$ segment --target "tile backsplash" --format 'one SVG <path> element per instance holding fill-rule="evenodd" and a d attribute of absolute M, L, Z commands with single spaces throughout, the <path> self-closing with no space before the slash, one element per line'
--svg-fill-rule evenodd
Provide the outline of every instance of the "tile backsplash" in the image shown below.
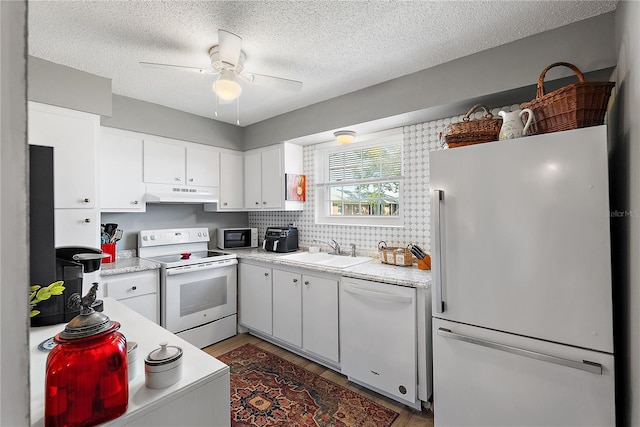
<path fill-rule="evenodd" d="M 405 223 L 404 227 L 373 227 L 316 224 L 314 220 L 314 146 L 304 146 L 303 161 L 304 172 L 307 176 L 307 198 L 302 211 L 290 212 L 252 212 L 248 214 L 249 226 L 257 228 L 261 240 L 267 227 L 294 224 L 299 230 L 299 243 L 302 248 L 318 244 L 313 242 L 314 239 L 326 240 L 334 239 L 345 249 L 349 249 L 349 244 L 354 243 L 359 253 L 364 252 L 375 251 L 379 241 L 385 241 L 388 246 L 405 246 L 411 243 L 418 245 L 430 253 L 429 151 L 443 149 L 439 140 L 439 132 L 445 132 L 449 125 L 462 120 L 465 115 L 461 115 L 403 127 L 404 171 L 404 217 Z M 518 104 L 492 109 L 492 114 L 496 115 L 500 110 L 512 111 L 520 108 Z M 475 113 L 475 118 L 480 118 L 484 115 L 482 110 Z M 326 246 L 321 250 L 328 250 Z"/>

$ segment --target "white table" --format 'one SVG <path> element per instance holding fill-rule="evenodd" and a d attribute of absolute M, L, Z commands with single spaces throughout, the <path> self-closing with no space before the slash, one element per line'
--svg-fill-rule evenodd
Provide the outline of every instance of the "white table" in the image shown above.
<path fill-rule="evenodd" d="M 104 312 L 110 319 L 121 323 L 120 331 L 130 341 L 138 342 L 138 375 L 129 381 L 129 402 L 127 411 L 121 416 L 104 425 L 203 426 L 230 427 L 230 375 L 228 366 L 137 313 L 111 298 L 104 298 Z M 44 388 L 47 353 L 37 350 L 40 343 L 64 329 L 65 324 L 30 329 L 30 364 L 31 426 L 44 426 Z M 182 376 L 180 381 L 164 389 L 155 390 L 146 388 L 144 384 L 144 359 L 148 353 L 157 348 L 162 341 L 166 341 L 171 345 L 177 345 L 183 349 Z"/>

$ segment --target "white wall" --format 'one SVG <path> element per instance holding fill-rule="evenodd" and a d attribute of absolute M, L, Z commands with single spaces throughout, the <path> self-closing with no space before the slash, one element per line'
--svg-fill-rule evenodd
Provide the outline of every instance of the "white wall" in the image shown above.
<path fill-rule="evenodd" d="M 112 112 L 112 94 L 111 79 L 103 77 L 28 55 L 28 100 L 42 103 L 100 115 L 110 116 Z"/>
<path fill-rule="evenodd" d="M 611 220 L 614 299 L 615 316 L 614 320 L 615 340 L 618 424 L 622 426 L 640 426 L 640 198 L 640 30 L 638 24 L 640 20 L 640 3 L 633 1 L 620 1 L 616 11 L 616 43 L 618 59 L 616 96 L 611 115 L 610 138 L 610 178 L 611 210 L 617 213 Z"/>
<path fill-rule="evenodd" d="M 27 286 L 29 282 L 28 264 L 29 260 L 27 225 L 28 207 L 26 120 L 26 64 L 25 59 L 26 47 L 26 1 L 3 2 L 0 7 L 0 219 L 0 425 L 5 426 L 29 425 L 29 395 L 28 382 L 29 374 L 28 331 L 28 309 Z"/>
<path fill-rule="evenodd" d="M 123 232 L 123 239 L 117 243 L 117 251 L 137 249 L 138 245 L 137 237 L 140 230 L 172 228 L 177 227 L 207 227 L 210 232 L 210 248 L 215 247 L 215 238 L 214 229 L 224 227 L 248 227 L 248 214 L 244 212 L 204 212 L 202 204 L 147 204 L 146 213 L 101 213 L 101 223 L 116 223 Z"/>
<path fill-rule="evenodd" d="M 433 107 L 441 106 L 527 86 L 536 83 L 541 70 L 553 62 L 562 61 L 573 63 L 585 72 L 614 66 L 616 61 L 614 45 L 614 13 L 607 13 L 484 51 L 402 77 L 306 107 L 245 127 L 245 150 L 318 133 L 391 117 Z M 465 113 L 465 109 L 460 111 L 449 111 L 434 117 L 443 117 Z M 402 125 L 419 122 L 413 119 L 396 125 Z M 555 70 L 547 77 L 557 78 Z"/>

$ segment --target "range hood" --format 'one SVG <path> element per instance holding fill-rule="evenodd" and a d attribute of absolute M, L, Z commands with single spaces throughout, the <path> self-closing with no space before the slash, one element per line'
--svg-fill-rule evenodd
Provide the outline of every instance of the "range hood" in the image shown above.
<path fill-rule="evenodd" d="M 178 186 L 161 184 L 146 184 L 146 203 L 189 203 L 193 204 L 210 203 L 217 203 L 219 199 L 219 188 L 215 187 Z"/>

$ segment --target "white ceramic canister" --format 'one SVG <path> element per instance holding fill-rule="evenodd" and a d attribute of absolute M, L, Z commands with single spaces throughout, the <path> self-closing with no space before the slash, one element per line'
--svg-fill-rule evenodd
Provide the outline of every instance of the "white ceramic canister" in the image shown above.
<path fill-rule="evenodd" d="M 183 352 L 181 348 L 176 346 L 168 346 L 168 342 L 162 342 L 158 348 L 149 353 L 145 359 L 145 387 L 152 389 L 158 389 L 167 387 L 175 383 L 180 380 L 182 372 L 182 356 Z"/>
<path fill-rule="evenodd" d="M 127 358 L 128 380 L 130 381 L 134 378 L 139 374 L 139 366 L 140 366 L 137 355 L 138 354 L 137 349 L 138 346 L 136 342 L 128 341 L 127 344 Z"/>

